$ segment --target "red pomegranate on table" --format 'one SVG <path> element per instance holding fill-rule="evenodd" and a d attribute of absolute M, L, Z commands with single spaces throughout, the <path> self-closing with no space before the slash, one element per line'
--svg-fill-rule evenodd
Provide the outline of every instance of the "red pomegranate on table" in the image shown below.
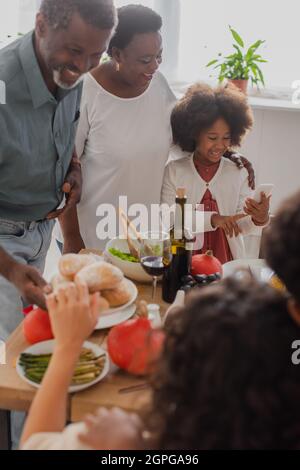
<path fill-rule="evenodd" d="M 197 254 L 192 257 L 191 268 L 191 273 L 193 276 L 198 275 L 210 275 L 218 273 L 222 276 L 222 264 L 217 258 L 213 256 L 213 252 L 209 250 L 204 254 Z"/>
<path fill-rule="evenodd" d="M 48 312 L 43 310 L 39 308 L 32 308 L 34 309 L 27 308 L 26 316 L 23 322 L 23 332 L 26 339 L 28 343 L 33 344 L 44 341 L 49 340 L 54 338 L 52 330 L 49 316 Z"/>
<path fill-rule="evenodd" d="M 135 375 L 145 375 L 152 372 L 156 362 L 160 355 L 162 350 L 165 336 L 163 332 L 152 328 L 151 323 L 148 318 L 142 317 L 126 321 L 112 328 L 108 334 L 107 343 L 109 355 L 114 363 L 119 367 Z"/>

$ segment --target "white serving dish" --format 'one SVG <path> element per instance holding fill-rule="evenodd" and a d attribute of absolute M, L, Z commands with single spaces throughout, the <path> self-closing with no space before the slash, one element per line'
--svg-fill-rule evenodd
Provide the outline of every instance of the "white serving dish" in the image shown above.
<path fill-rule="evenodd" d="M 87 383 L 79 385 L 70 385 L 69 390 L 68 388 L 69 393 L 79 392 L 80 391 L 90 387 L 102 380 L 106 376 L 109 371 L 110 365 L 108 353 L 102 348 L 96 344 L 88 341 L 83 342 L 83 347 L 90 349 L 98 356 L 104 354 L 105 354 L 105 363 L 102 371 L 100 375 L 93 380 Z M 23 353 L 38 354 L 36 355 L 52 353 L 54 349 L 55 340 L 49 340 L 41 342 L 35 344 L 22 351 Z M 16 370 L 19 376 L 26 382 L 34 387 L 39 388 L 40 384 L 32 381 L 26 377 L 24 371 L 23 367 L 19 363 L 19 355 L 16 365 Z"/>
<path fill-rule="evenodd" d="M 108 242 L 106 245 L 104 255 L 105 253 L 105 258 L 120 269 L 121 269 L 125 276 L 126 277 L 135 281 L 148 283 L 152 281 L 152 277 L 145 272 L 140 263 L 136 263 L 123 260 L 117 257 L 112 255 L 109 251 L 110 248 L 114 248 L 129 254 L 129 250 L 127 240 L 116 237 Z"/>

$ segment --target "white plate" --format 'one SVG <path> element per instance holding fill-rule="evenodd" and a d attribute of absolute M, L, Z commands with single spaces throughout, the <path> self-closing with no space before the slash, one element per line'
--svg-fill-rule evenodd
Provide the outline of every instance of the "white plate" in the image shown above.
<path fill-rule="evenodd" d="M 127 286 L 131 293 L 131 297 L 129 301 L 127 303 L 115 308 L 111 308 L 101 313 L 102 317 L 103 316 L 111 315 L 113 313 L 118 312 L 125 309 L 129 306 L 136 300 L 138 293 L 137 287 L 136 286 L 133 282 L 128 279 L 125 278 L 124 281 L 126 282 Z"/>
<path fill-rule="evenodd" d="M 268 282 L 273 273 L 273 272 L 266 264 L 265 260 L 261 259 L 240 259 L 234 260 L 223 264 L 223 277 L 227 277 L 231 275 L 236 271 L 240 269 L 250 269 L 251 272 L 259 281 Z"/>
<path fill-rule="evenodd" d="M 77 385 L 71 385 L 68 390 L 70 394 L 71 393 L 78 392 L 87 388 L 88 388 L 97 383 L 105 377 L 109 371 L 110 366 L 108 353 L 102 348 L 96 344 L 91 342 L 85 341 L 82 347 L 90 349 L 97 355 L 105 354 L 106 357 L 102 373 L 96 378 L 92 381 L 85 384 Z M 50 340 L 42 342 L 32 345 L 22 352 L 24 353 L 39 354 L 44 354 L 53 353 L 55 340 Z M 30 380 L 25 376 L 23 368 L 19 363 L 19 355 L 16 366 L 16 370 L 19 376 L 26 382 L 36 388 L 40 388 L 40 384 L 34 382 Z"/>
<path fill-rule="evenodd" d="M 114 326 L 127 320 L 132 317 L 136 310 L 136 305 L 134 304 L 120 311 L 112 313 L 108 315 L 103 316 L 101 315 L 95 329 L 97 330 L 110 328 Z"/>

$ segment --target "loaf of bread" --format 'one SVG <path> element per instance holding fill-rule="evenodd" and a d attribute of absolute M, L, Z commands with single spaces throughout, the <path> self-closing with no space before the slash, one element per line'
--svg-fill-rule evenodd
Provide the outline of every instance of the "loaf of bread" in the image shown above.
<path fill-rule="evenodd" d="M 63 289 L 67 287 L 72 284 L 74 283 L 60 274 L 57 274 L 52 278 L 51 282 L 52 290 L 55 295 L 60 289 Z"/>
<path fill-rule="evenodd" d="M 106 311 L 109 310 L 110 306 L 109 303 L 104 297 L 100 296 L 99 301 L 99 314 L 101 314 Z"/>
<path fill-rule="evenodd" d="M 75 282 L 85 282 L 88 286 L 90 293 L 110 289 L 115 289 L 118 285 L 124 278 L 122 271 L 118 268 L 106 262 L 98 262 L 85 267 L 78 272 L 75 277 Z"/>
<path fill-rule="evenodd" d="M 66 254 L 61 257 L 59 261 L 59 270 L 62 275 L 71 281 L 74 280 L 76 273 L 86 266 L 91 265 L 95 263 L 95 259 L 94 255 L 84 254 Z"/>
<path fill-rule="evenodd" d="M 120 282 L 116 288 L 111 290 L 103 290 L 101 291 L 101 295 L 107 300 L 111 308 L 117 307 L 123 305 L 128 302 L 131 298 L 131 291 L 129 290 L 127 282 L 124 280 Z"/>
<path fill-rule="evenodd" d="M 98 261 L 103 260 L 104 260 L 104 258 L 103 254 L 100 250 L 94 249 L 85 248 L 80 250 L 79 254 L 91 254 L 98 258 Z"/>

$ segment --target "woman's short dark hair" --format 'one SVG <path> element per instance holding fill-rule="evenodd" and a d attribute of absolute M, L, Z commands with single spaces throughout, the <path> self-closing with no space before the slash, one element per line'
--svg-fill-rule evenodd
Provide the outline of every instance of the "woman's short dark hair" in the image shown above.
<path fill-rule="evenodd" d="M 107 51 L 110 56 L 112 56 L 112 48 L 115 47 L 119 49 L 123 49 L 126 48 L 136 34 L 154 33 L 160 31 L 162 24 L 162 20 L 161 16 L 150 8 L 140 5 L 131 4 L 120 8 L 117 10 L 118 14 L 118 25 L 114 35 L 111 40 Z"/>
<path fill-rule="evenodd" d="M 298 192 L 283 203 L 267 230 L 264 238 L 263 249 L 267 262 L 276 273 L 286 286 L 289 292 L 293 295 L 296 300 L 300 303 L 300 216 L 300 192 Z"/>
<path fill-rule="evenodd" d="M 116 14 L 116 10 L 113 3 L 113 0 L 42 0 L 40 11 L 45 17 L 51 28 L 56 29 L 66 29 L 68 26 L 72 16 L 74 13 L 78 13 L 85 22 L 99 29 L 111 29 L 115 26 L 117 21 Z"/>
<path fill-rule="evenodd" d="M 186 307 L 175 315 L 170 323 L 160 367 L 153 382 L 153 403 L 150 429 L 158 431 L 158 448 L 165 449 L 283 449 L 297 449 L 300 444 L 300 402 L 299 398 L 300 368 L 292 364 L 291 357 L 293 352 L 291 344 L 300 335 L 300 330 L 287 313 L 287 297 L 272 288 L 249 279 L 239 280 L 232 278 L 202 289 L 188 299 Z"/>
<path fill-rule="evenodd" d="M 171 121 L 174 143 L 179 145 L 183 151 L 192 152 L 196 149 L 196 142 L 201 132 L 212 126 L 215 121 L 219 118 L 223 118 L 230 128 L 231 134 L 231 146 L 239 146 L 242 138 L 248 129 L 252 128 L 253 120 L 252 113 L 245 95 L 233 86 L 221 86 L 213 88 L 205 84 L 197 83 L 190 87 L 185 95 L 176 105 L 171 116 Z"/>

